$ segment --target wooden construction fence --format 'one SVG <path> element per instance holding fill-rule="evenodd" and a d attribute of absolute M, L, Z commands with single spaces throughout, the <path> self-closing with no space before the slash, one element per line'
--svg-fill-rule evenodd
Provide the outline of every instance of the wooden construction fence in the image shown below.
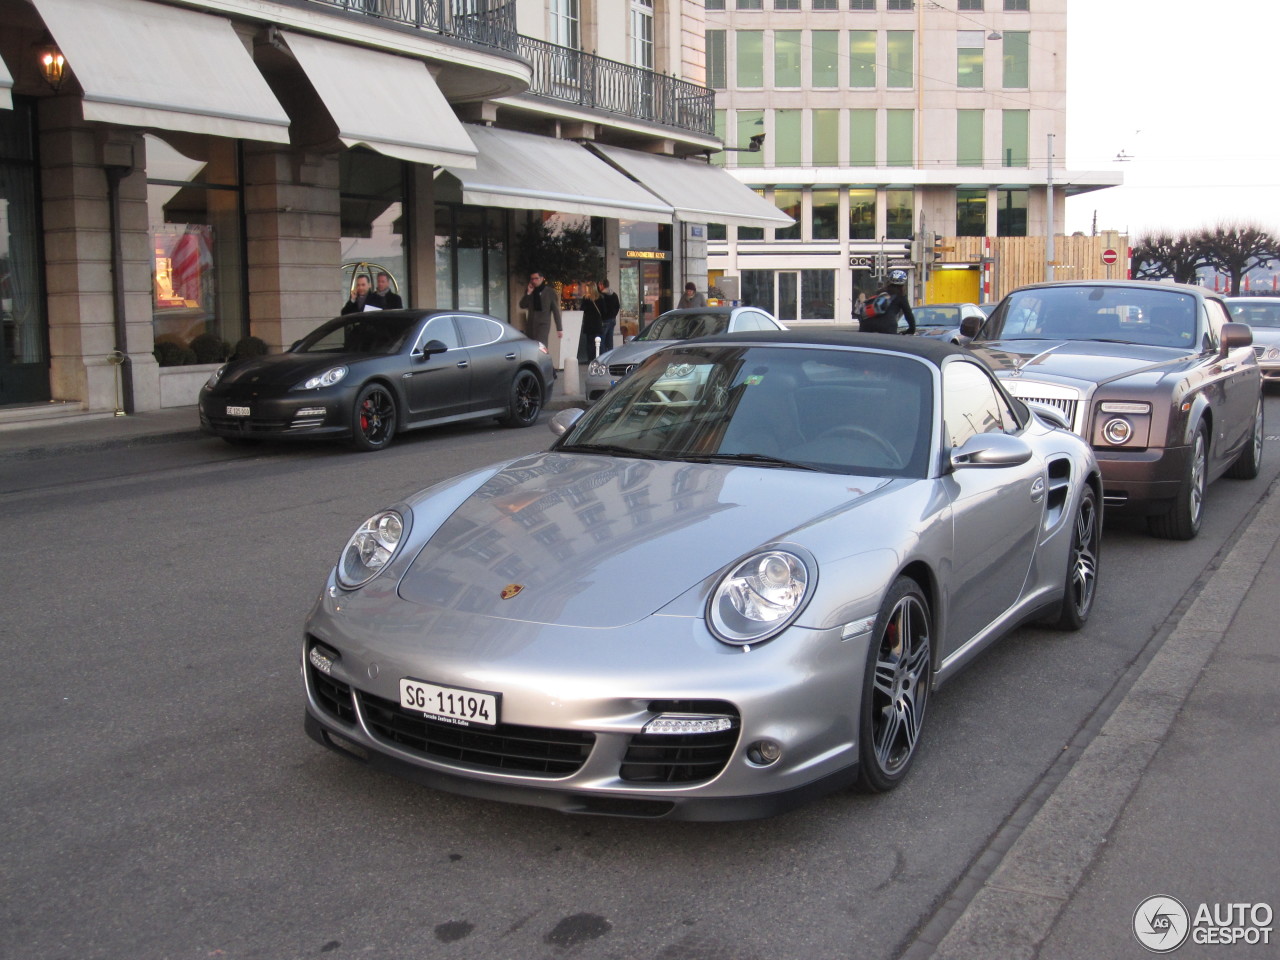
<path fill-rule="evenodd" d="M 1111 233 L 1098 236 L 1055 236 L 1055 264 L 1053 280 L 1126 279 L 1128 267 L 1128 240 L 1127 236 Z M 990 254 L 993 260 L 991 301 L 996 301 L 1017 287 L 1046 280 L 1046 241 L 1044 237 L 991 237 Z M 978 237 L 943 238 L 943 246 L 952 248 L 943 254 L 942 263 L 980 263 L 985 253 L 984 238 Z M 1103 251 L 1114 248 L 1118 255 L 1116 263 L 1109 265 L 1102 262 Z"/>

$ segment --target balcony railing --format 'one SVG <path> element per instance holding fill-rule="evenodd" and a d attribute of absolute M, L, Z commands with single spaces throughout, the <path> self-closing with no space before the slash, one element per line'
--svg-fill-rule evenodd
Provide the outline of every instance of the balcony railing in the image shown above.
<path fill-rule="evenodd" d="M 714 92 L 706 88 L 669 76 L 526 36 L 520 36 L 517 53 L 534 67 L 529 94 L 710 136 L 714 136 Z"/>
<path fill-rule="evenodd" d="M 309 0 L 312 2 L 454 38 L 473 44 L 495 48 L 514 53 L 517 49 L 516 0 Z"/>

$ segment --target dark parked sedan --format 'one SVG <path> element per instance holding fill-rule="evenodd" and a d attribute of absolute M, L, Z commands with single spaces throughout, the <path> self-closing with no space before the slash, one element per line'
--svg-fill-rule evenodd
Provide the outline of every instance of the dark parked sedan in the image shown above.
<path fill-rule="evenodd" d="M 1258 474 L 1264 437 L 1261 377 L 1249 326 L 1232 322 L 1224 301 L 1199 287 L 1139 281 L 1081 281 L 1032 285 L 1010 293 L 986 322 L 965 321 L 961 329 L 973 347 L 995 370 L 1011 395 L 1057 406 L 1075 431 L 1091 443 L 1101 467 L 1106 510 L 1145 514 L 1151 534 L 1170 539 L 1190 539 L 1199 532 L 1208 484 L 1221 475 L 1249 480 Z"/>
<path fill-rule="evenodd" d="M 234 442 L 269 437 L 308 438 L 345 437 L 360 451 L 384 448 L 399 431 L 453 422 L 494 417 L 510 427 L 534 424 L 547 398 L 555 371 L 546 347 L 491 316 L 453 311 L 391 310 L 349 314 L 326 322 L 283 354 L 232 361 L 213 374 L 199 395 L 201 429 Z"/>

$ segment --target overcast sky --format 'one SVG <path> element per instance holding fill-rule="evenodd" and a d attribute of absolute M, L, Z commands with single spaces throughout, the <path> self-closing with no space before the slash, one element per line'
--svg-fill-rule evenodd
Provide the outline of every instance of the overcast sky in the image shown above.
<path fill-rule="evenodd" d="M 1120 170 L 1126 185 L 1085 194 L 1067 201 L 1067 232 L 1090 231 L 1095 209 L 1098 228 L 1126 231 L 1134 237 L 1153 229 L 1181 230 L 1241 219 L 1280 233 L 1280 5 L 1273 0 L 1069 0 L 1068 125 L 1066 167 L 1076 170 Z M 1117 162 L 1118 153 L 1133 159 Z"/>

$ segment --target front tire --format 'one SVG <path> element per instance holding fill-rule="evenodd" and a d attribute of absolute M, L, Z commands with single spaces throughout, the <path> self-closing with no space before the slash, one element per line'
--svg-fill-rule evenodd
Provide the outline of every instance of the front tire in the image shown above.
<path fill-rule="evenodd" d="M 1197 426 L 1191 447 L 1186 474 L 1173 504 L 1165 514 L 1148 517 L 1148 531 L 1158 538 L 1177 540 L 1191 540 L 1198 534 L 1203 517 L 1204 502 L 1207 490 L 1208 468 L 1208 433 L 1202 422 Z"/>
<path fill-rule="evenodd" d="M 351 443 L 356 450 L 367 452 L 383 449 L 390 443 L 395 434 L 398 419 L 395 401 L 386 387 L 376 383 L 365 386 L 360 392 L 354 404 Z"/>
<path fill-rule="evenodd" d="M 896 787 L 906 775 L 914 759 L 922 729 L 932 678 L 932 643 L 931 620 L 926 599 L 919 585 L 908 577 L 897 578 L 882 603 L 868 653 L 859 714 L 859 787 L 869 792 L 885 792 Z"/>
<path fill-rule="evenodd" d="M 518 371 L 512 383 L 510 403 L 508 415 L 499 421 L 506 427 L 527 427 L 533 425 L 541 412 L 544 400 L 544 393 L 541 381 L 533 371 L 526 369 Z"/>
<path fill-rule="evenodd" d="M 1101 517 L 1094 489 L 1085 485 L 1075 516 L 1062 604 L 1058 615 L 1053 624 L 1058 629 L 1073 631 L 1080 630 L 1088 620 L 1096 595 L 1101 527 Z"/>
<path fill-rule="evenodd" d="M 1234 479 L 1250 480 L 1256 478 L 1260 471 L 1264 438 L 1264 421 L 1262 396 L 1259 396 L 1252 433 L 1246 448 L 1225 472 L 1225 476 Z"/>

